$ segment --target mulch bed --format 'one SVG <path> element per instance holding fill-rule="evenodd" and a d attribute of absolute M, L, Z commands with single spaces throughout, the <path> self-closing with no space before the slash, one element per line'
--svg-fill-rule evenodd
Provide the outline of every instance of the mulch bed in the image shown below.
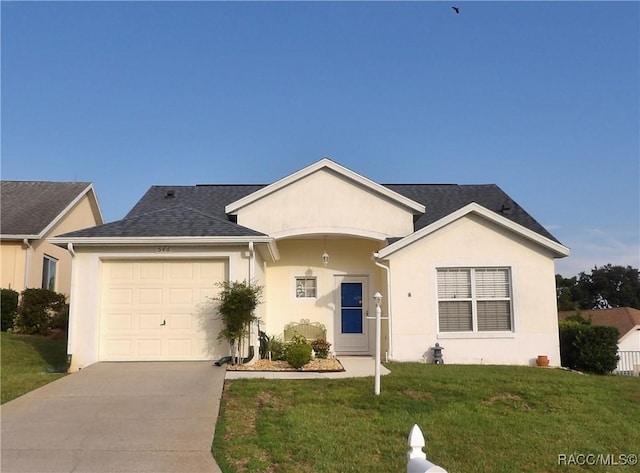
<path fill-rule="evenodd" d="M 345 371 L 338 359 L 332 358 L 334 359 L 315 359 L 298 370 L 291 366 L 285 361 L 272 361 L 265 359 L 255 360 L 257 361 L 241 365 L 228 365 L 226 370 L 233 371 L 293 371 L 322 372 L 336 372 Z"/>

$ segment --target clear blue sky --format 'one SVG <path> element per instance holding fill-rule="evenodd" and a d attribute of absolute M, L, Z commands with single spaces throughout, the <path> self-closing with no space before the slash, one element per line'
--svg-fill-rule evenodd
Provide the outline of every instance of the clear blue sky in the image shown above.
<path fill-rule="evenodd" d="M 609 262 L 640 267 L 640 38 L 640 3 L 636 2 L 480 2 L 189 2 L 185 3 L 153 2 L 1 2 L 2 39 L 2 179 L 19 180 L 93 181 L 106 221 L 120 220 L 152 184 L 270 183 L 326 156 L 380 183 L 497 183 L 572 251 L 572 257 L 557 261 L 557 271 L 567 277 Z"/>

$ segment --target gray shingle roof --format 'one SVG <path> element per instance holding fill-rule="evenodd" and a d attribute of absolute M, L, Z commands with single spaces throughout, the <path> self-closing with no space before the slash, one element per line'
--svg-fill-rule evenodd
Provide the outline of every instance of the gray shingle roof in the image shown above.
<path fill-rule="evenodd" d="M 225 206 L 262 188 L 267 185 L 198 185 L 194 186 L 152 186 L 123 220 L 63 235 L 67 237 L 135 237 L 172 236 L 254 236 L 263 234 L 235 223 L 224 213 Z M 473 202 L 477 203 L 545 237 L 557 242 L 550 233 L 496 185 L 401 184 L 385 184 L 387 188 L 424 205 L 427 211 L 415 221 L 415 230 L 422 228 Z"/>
<path fill-rule="evenodd" d="M 426 211 L 414 224 L 416 231 L 438 220 L 473 202 L 493 211 L 510 220 L 560 244 L 550 233 L 500 188 L 495 184 L 480 185 L 426 184 L 390 184 L 385 186 L 409 198 L 425 205 Z"/>
<path fill-rule="evenodd" d="M 40 235 L 63 211 L 71 203 L 92 184 L 85 182 L 59 182 L 37 181 L 0 181 L 0 222 L 2 235 Z"/>
<path fill-rule="evenodd" d="M 233 223 L 226 218 L 222 219 L 217 217 L 205 214 L 199 211 L 178 205 L 127 217 L 122 220 L 70 233 L 63 235 L 67 237 L 179 237 L 191 236 L 195 237 L 220 236 L 263 236 L 264 234 Z"/>

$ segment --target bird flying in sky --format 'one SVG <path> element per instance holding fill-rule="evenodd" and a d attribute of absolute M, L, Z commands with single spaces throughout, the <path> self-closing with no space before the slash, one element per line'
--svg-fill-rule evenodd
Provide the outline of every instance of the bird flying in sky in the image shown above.
<path fill-rule="evenodd" d="M 450 7 L 455 11 L 456 14 L 459 14 L 460 12 L 460 8 L 455 6 Z"/>

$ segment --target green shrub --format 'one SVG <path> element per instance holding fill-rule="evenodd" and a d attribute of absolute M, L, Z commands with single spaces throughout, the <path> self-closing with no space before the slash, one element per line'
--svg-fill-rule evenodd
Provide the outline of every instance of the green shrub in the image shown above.
<path fill-rule="evenodd" d="M 574 319 L 560 322 L 559 327 L 561 361 L 562 366 L 577 370 L 599 374 L 609 373 L 616 368 L 618 360 L 617 349 L 618 331 L 615 327 L 597 326 Z"/>
<path fill-rule="evenodd" d="M 264 355 L 268 356 L 269 351 L 271 354 L 271 359 L 285 361 L 286 359 L 286 345 L 279 336 L 274 335 L 268 338 L 266 352 L 268 352 Z"/>
<path fill-rule="evenodd" d="M 56 312 L 50 317 L 50 321 L 49 325 L 51 329 L 58 329 L 68 331 L 69 315 L 69 304 L 65 304 L 60 310 Z"/>
<path fill-rule="evenodd" d="M 22 300 L 17 312 L 13 320 L 13 327 L 15 332 L 26 334 L 33 334 L 44 335 L 48 333 L 51 323 L 61 311 L 68 309 L 66 302 L 66 295 L 45 289 L 25 289 L 22 293 Z"/>
<path fill-rule="evenodd" d="M 331 348 L 331 344 L 324 339 L 317 339 L 311 342 L 311 346 L 316 355 L 317 358 L 323 359 L 327 359 Z"/>
<path fill-rule="evenodd" d="M 13 319 L 17 311 L 19 294 L 17 291 L 10 289 L 1 289 L 0 310 L 1 308 L 1 321 L 0 323 L 2 331 L 6 331 L 13 327 Z"/>
<path fill-rule="evenodd" d="M 587 330 L 579 331 L 575 343 L 581 347 L 580 354 L 576 367 L 578 370 L 591 372 L 599 374 L 610 373 L 617 367 L 617 363 L 619 359 L 617 352 L 618 351 L 617 342 L 619 335 L 618 329 L 614 327 L 589 325 Z"/>
<path fill-rule="evenodd" d="M 311 355 L 312 349 L 310 345 L 306 343 L 304 344 L 298 343 L 288 345 L 286 352 L 286 360 L 293 368 L 299 369 L 311 361 Z"/>

